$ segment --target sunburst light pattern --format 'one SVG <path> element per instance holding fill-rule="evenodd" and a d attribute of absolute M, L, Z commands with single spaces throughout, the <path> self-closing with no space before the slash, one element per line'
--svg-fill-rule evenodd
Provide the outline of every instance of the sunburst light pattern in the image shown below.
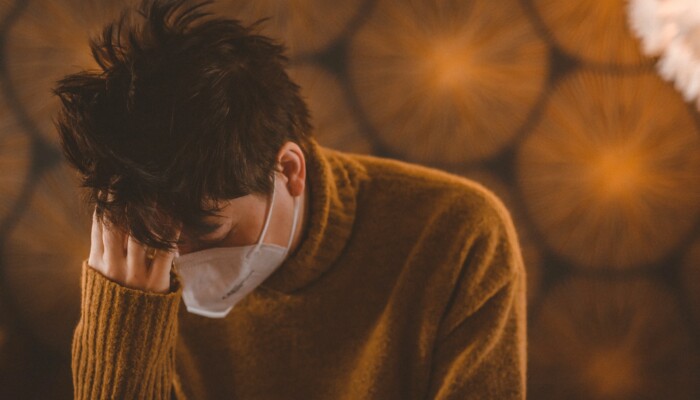
<path fill-rule="evenodd" d="M 613 76 L 589 73 L 577 73 L 563 81 L 552 95 L 539 124 L 519 151 L 519 179 L 529 211 L 550 246 L 565 257 L 584 267 L 625 268 L 657 261 L 676 245 L 694 224 L 700 207 L 700 134 L 686 106 L 674 90 L 654 74 L 634 76 Z"/>
<path fill-rule="evenodd" d="M 116 16 L 126 2 L 113 0 L 32 0 L 23 10 L 17 21 L 12 24 L 6 38 L 5 60 L 13 91 L 26 112 L 42 133 L 52 142 L 57 143 L 58 139 L 51 119 L 58 109 L 59 101 L 50 91 L 56 81 L 67 74 L 98 67 L 91 55 L 88 44 L 88 35 L 99 33 L 103 23 L 109 18 Z"/>
<path fill-rule="evenodd" d="M 587 62 L 605 65 L 623 65 L 628 66 L 641 64 L 645 62 L 645 58 L 641 51 L 639 43 L 627 27 L 626 0 L 532 0 L 533 6 L 556 43 L 568 53 L 581 58 Z"/>
<path fill-rule="evenodd" d="M 667 291 L 648 281 L 618 282 L 602 282 L 581 279 L 568 281 L 555 288 L 547 297 L 539 314 L 531 325 L 529 336 L 530 364 L 528 369 L 530 394 L 537 399 L 605 400 L 632 399 L 697 399 L 699 394 L 696 378 L 700 372 L 693 342 L 687 328 L 678 312 L 676 301 Z"/>
<path fill-rule="evenodd" d="M 403 158 L 426 163 L 437 162 L 456 163 L 488 157 L 499 151 L 516 135 L 542 91 L 547 71 L 547 48 L 537 37 L 519 2 L 510 0 L 438 1 L 379 1 L 369 19 L 353 40 L 349 65 L 352 82 L 362 107 L 383 142 L 394 152 Z"/>
<path fill-rule="evenodd" d="M 349 0 L 345 1 L 325 0 L 266 0 L 244 1 L 229 0 L 215 2 L 213 9 L 227 16 L 240 20 L 245 24 L 250 24 L 261 18 L 270 18 L 264 23 L 262 33 L 285 43 L 292 55 L 311 52 L 321 49 L 330 43 L 344 31 L 366 2 L 365 0 Z"/>

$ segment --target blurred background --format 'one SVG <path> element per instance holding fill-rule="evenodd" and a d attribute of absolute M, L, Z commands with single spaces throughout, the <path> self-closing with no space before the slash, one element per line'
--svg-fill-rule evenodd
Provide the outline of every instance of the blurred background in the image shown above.
<path fill-rule="evenodd" d="M 327 147 L 403 160 L 442 169 L 478 181 L 495 192 L 510 209 L 522 244 L 528 277 L 529 342 L 528 393 L 531 399 L 700 399 L 700 115 L 692 98 L 684 97 L 682 80 L 665 81 L 657 69 L 658 55 L 650 56 L 629 26 L 626 0 L 259 0 L 251 1 L 219 0 L 212 9 L 248 23 L 262 17 L 271 16 L 263 32 L 286 43 L 293 63 L 291 71 L 313 111 L 316 138 Z M 63 75 L 96 66 L 89 53 L 86 39 L 119 11 L 126 1 L 94 0 L 0 0 L 0 398 L 71 399 L 70 340 L 79 315 L 79 266 L 89 251 L 90 214 L 81 209 L 76 179 L 62 159 L 51 119 L 59 104 L 48 90 Z M 700 41 L 693 44 L 700 55 Z"/>

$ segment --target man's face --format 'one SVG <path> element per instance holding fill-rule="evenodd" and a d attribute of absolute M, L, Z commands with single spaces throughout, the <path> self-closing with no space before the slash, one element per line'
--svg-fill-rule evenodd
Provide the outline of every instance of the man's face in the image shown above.
<path fill-rule="evenodd" d="M 217 247 L 234 247 L 256 244 L 262 231 L 270 201 L 270 196 L 252 194 L 222 202 L 223 208 L 219 211 L 220 217 L 209 217 L 205 222 L 210 223 L 222 224 L 218 228 L 208 234 L 196 237 L 184 227 L 180 235 L 181 244 L 177 247 L 180 255 Z M 285 186 L 285 177 L 278 172 L 275 184 L 275 202 L 270 219 L 269 227 L 263 242 L 286 246 L 289 237 L 293 215 L 293 198 Z"/>

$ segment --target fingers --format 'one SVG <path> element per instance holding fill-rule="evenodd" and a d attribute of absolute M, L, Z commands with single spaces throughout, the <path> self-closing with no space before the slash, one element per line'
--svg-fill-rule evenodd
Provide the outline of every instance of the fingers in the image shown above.
<path fill-rule="evenodd" d="M 169 290 L 170 284 L 170 273 L 175 253 L 172 251 L 168 252 L 162 250 L 158 250 L 153 258 L 150 269 L 150 275 L 148 281 L 148 285 L 152 290 L 160 292 L 165 292 Z M 174 240 L 179 239 L 181 229 L 177 229 Z"/>
<path fill-rule="evenodd" d="M 128 235 L 127 242 L 127 260 L 126 264 L 127 272 L 126 276 L 127 282 L 145 282 L 147 277 L 148 272 L 147 268 L 149 261 L 146 257 L 146 247 L 137 241 L 130 235 Z"/>
<path fill-rule="evenodd" d="M 161 250 L 158 250 L 153 258 L 148 279 L 148 285 L 153 291 L 164 292 L 168 290 L 170 285 L 170 271 L 174 253 Z"/>
<path fill-rule="evenodd" d="M 98 222 L 95 209 L 93 213 L 93 222 L 91 230 L 91 246 L 88 264 L 116 282 L 132 288 L 163 293 L 168 292 L 170 288 L 170 272 L 175 252 L 157 251 L 152 261 L 146 258 L 147 247 L 117 227 Z M 175 235 L 175 240 L 179 239 L 181 228 L 177 227 Z"/>
<path fill-rule="evenodd" d="M 125 286 L 136 288 L 147 291 L 151 291 L 164 293 L 168 291 L 170 286 L 170 266 L 172 262 L 172 254 L 161 250 L 157 250 L 152 261 L 148 259 L 146 255 L 148 247 L 139 242 L 129 234 L 127 241 Z"/>
<path fill-rule="evenodd" d="M 168 262 L 169 253 L 158 249 L 153 260 L 148 260 L 147 255 L 148 247 L 129 235 L 127 242 L 127 246 L 126 279 L 125 284 L 130 287 L 137 288 L 148 291 L 163 292 L 167 292 L 170 285 L 170 265 L 172 258 Z"/>
<path fill-rule="evenodd" d="M 103 258 L 106 264 L 106 269 L 110 276 L 120 281 L 126 278 L 127 273 L 126 269 L 127 265 L 126 260 L 126 252 L 124 248 L 124 235 L 117 227 L 103 226 L 104 253 Z"/>

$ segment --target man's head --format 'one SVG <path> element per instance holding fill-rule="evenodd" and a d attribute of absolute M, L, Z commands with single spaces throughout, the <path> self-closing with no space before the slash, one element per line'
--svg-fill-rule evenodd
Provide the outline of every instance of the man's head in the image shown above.
<path fill-rule="evenodd" d="M 173 249 L 172 234 L 179 224 L 198 235 L 205 235 L 218 227 L 209 223 L 228 200 L 252 194 L 269 195 L 273 189 L 272 178 L 281 160 L 283 145 L 293 141 L 307 155 L 311 131 L 308 110 L 299 93 L 299 87 L 291 81 L 285 70 L 287 63 L 283 46 L 254 32 L 260 21 L 246 28 L 234 20 L 213 17 L 203 10 L 208 2 L 193 4 L 185 0 L 144 0 L 136 15 L 126 12 L 116 21 L 106 26 L 101 36 L 90 41 L 92 52 L 101 70 L 82 72 L 67 76 L 58 82 L 54 92 L 62 100 L 62 108 L 55 121 L 65 157 L 81 174 L 83 187 L 88 188 L 86 202 L 97 206 L 97 214 L 146 245 L 162 249 Z"/>

